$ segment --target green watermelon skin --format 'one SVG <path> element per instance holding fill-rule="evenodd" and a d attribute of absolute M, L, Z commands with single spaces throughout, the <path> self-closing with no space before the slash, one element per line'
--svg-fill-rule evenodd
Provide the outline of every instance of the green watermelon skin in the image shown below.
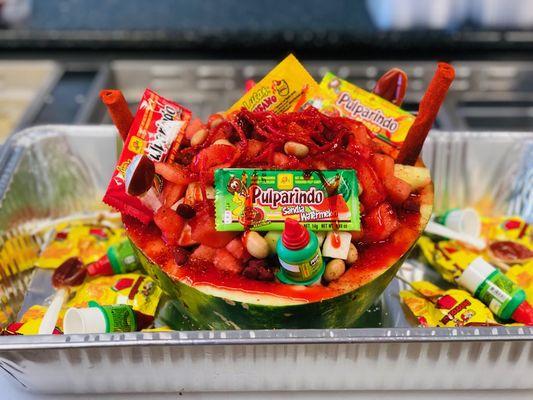
<path fill-rule="evenodd" d="M 296 329 L 317 328 L 346 328 L 356 326 L 356 322 L 375 301 L 384 290 L 396 274 L 409 252 L 374 279 L 354 290 L 339 296 L 316 302 L 295 305 L 277 306 L 266 306 L 239 302 L 210 295 L 169 277 L 158 265 L 150 261 L 148 257 L 138 248 L 134 246 L 141 262 L 147 273 L 156 280 L 173 301 L 174 308 L 181 314 L 182 318 L 178 319 L 166 319 L 165 321 L 172 329 L 183 330 L 185 326 L 194 329 L 218 330 L 237 329 L 275 329 L 292 328 Z"/>

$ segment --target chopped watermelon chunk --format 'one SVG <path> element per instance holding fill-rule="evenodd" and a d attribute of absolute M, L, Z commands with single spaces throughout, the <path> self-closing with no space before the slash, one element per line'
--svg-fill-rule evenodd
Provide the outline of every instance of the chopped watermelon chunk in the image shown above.
<path fill-rule="evenodd" d="M 195 249 L 191 255 L 191 259 L 199 259 L 207 261 L 212 262 L 214 261 L 217 250 L 217 249 L 214 248 L 206 245 L 201 245 Z"/>
<path fill-rule="evenodd" d="M 393 232 L 397 230 L 400 225 L 395 212 L 389 203 L 384 202 L 375 208 L 373 210 L 363 217 L 363 241 L 368 242 L 376 242 L 386 240 Z"/>
<path fill-rule="evenodd" d="M 189 223 L 191 227 L 191 236 L 194 241 L 216 248 L 221 248 L 227 245 L 238 233 L 236 232 L 220 232 L 216 231 L 214 217 L 209 213 L 207 209 L 199 210 L 195 217 L 189 220 Z"/>
<path fill-rule="evenodd" d="M 394 161 L 392 157 L 382 154 L 374 154 L 371 158 L 371 164 L 374 170 L 380 179 L 384 182 L 390 177 L 394 177 Z"/>
<path fill-rule="evenodd" d="M 163 200 L 163 205 L 168 207 L 172 207 L 177 201 L 183 197 L 187 188 L 187 185 L 180 185 L 172 182 L 168 181 L 164 184 L 161 196 Z"/>
<path fill-rule="evenodd" d="M 229 251 L 224 248 L 221 248 L 216 250 L 214 259 L 214 263 L 215 267 L 221 270 L 236 273 L 241 273 L 243 266 L 243 262 L 232 255 Z"/>
<path fill-rule="evenodd" d="M 177 245 L 183 228 L 186 221 L 175 212 L 175 211 L 168 207 L 163 206 L 158 209 L 154 215 L 154 221 L 163 234 L 163 237 L 167 244 L 173 245 Z"/>
<path fill-rule="evenodd" d="M 355 166 L 357 171 L 357 177 L 363 189 L 363 191 L 360 198 L 362 203 L 366 210 L 371 210 L 386 199 L 385 189 L 377 175 L 366 161 L 359 159 Z"/>
<path fill-rule="evenodd" d="M 412 191 L 412 187 L 406 182 L 394 176 L 391 176 L 384 182 L 389 198 L 392 203 L 396 205 L 400 205 L 404 203 L 407 199 Z"/>
<path fill-rule="evenodd" d="M 248 159 L 252 159 L 256 157 L 261 151 L 263 148 L 264 144 L 265 143 L 255 139 L 249 139 L 247 143 L 246 156 Z"/>
<path fill-rule="evenodd" d="M 371 159 L 372 167 L 385 187 L 389 198 L 393 204 L 400 205 L 407 200 L 412 190 L 411 186 L 406 182 L 394 176 L 394 161 L 392 157 L 382 154 L 374 154 Z"/>
<path fill-rule="evenodd" d="M 214 144 L 201 150 L 196 156 L 193 162 L 193 169 L 197 172 L 203 175 L 208 183 L 213 183 L 214 179 L 214 170 L 218 168 L 230 167 L 233 163 L 237 152 L 235 146 L 224 144 Z"/>
<path fill-rule="evenodd" d="M 236 258 L 243 261 L 244 262 L 248 261 L 251 257 L 251 256 L 246 249 L 243 244 L 241 238 L 237 237 L 232 240 L 227 244 L 225 248 Z"/>

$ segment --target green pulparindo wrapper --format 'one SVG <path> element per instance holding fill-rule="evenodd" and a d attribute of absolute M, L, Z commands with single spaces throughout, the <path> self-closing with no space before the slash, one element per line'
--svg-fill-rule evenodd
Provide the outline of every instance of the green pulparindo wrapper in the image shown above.
<path fill-rule="evenodd" d="M 217 231 L 243 231 L 247 229 L 262 231 L 283 230 L 285 218 L 294 218 L 312 231 L 331 231 L 336 222 L 339 230 L 350 231 L 360 230 L 360 220 L 357 177 L 355 170 L 266 170 L 246 168 L 227 168 L 215 170 L 215 223 Z"/>

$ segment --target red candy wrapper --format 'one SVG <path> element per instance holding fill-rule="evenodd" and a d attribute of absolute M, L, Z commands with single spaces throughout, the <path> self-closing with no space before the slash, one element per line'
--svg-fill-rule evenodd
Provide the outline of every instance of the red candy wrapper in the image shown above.
<path fill-rule="evenodd" d="M 118 162 L 103 199 L 105 203 L 121 212 L 132 216 L 147 224 L 152 220 L 154 211 L 145 205 L 140 198 L 128 194 L 125 189 L 125 177 L 126 171 L 132 160 L 137 154 L 144 154 L 154 162 L 172 161 L 175 157 L 185 133 L 186 128 L 191 118 L 191 112 L 182 106 L 164 98 L 149 89 L 146 89 L 140 102 Z"/>

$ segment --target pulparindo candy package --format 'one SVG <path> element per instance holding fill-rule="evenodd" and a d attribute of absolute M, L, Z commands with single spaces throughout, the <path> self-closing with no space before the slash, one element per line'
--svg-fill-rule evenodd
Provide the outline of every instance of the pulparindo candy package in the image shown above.
<path fill-rule="evenodd" d="M 241 168 L 226 168 L 215 170 L 215 222 L 217 231 L 242 231 L 247 229 L 260 231 L 283 230 L 284 222 L 287 218 L 294 218 L 313 231 L 328 231 L 334 229 L 350 231 L 360 230 L 360 221 L 357 178 L 354 170 L 326 170 L 322 171 L 312 170 L 260 170 Z"/>
<path fill-rule="evenodd" d="M 175 157 L 191 117 L 191 112 L 182 106 L 164 98 L 147 88 L 140 102 L 121 154 L 103 200 L 107 204 L 121 212 L 133 216 L 146 224 L 152 220 L 153 212 L 147 205 L 143 204 L 142 199 L 128 194 L 125 188 L 125 177 L 127 168 L 137 155 L 146 155 L 152 162 L 159 162 L 172 161 Z"/>
<path fill-rule="evenodd" d="M 326 114 L 338 114 L 362 122 L 377 138 L 394 145 L 400 145 L 404 141 L 408 131 L 415 119 L 413 115 L 375 94 L 366 91 L 338 77 L 331 73 L 327 73 L 319 84 L 320 90 L 311 103 L 315 107 Z"/>

